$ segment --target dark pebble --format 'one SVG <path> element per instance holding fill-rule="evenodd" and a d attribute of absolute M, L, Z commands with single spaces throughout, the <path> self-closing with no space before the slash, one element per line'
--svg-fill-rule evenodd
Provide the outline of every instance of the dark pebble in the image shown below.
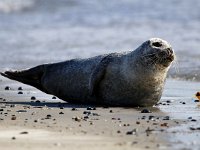
<path fill-rule="evenodd" d="M 195 127 L 190 127 L 190 130 L 200 130 L 200 127 L 194 128 Z"/>
<path fill-rule="evenodd" d="M 49 114 L 48 114 L 45 119 L 51 119 L 52 116 Z"/>
<path fill-rule="evenodd" d="M 21 87 L 19 87 L 18 90 L 23 90 L 23 88 Z"/>
<path fill-rule="evenodd" d="M 184 102 L 182 102 L 182 104 L 187 104 Z"/>
<path fill-rule="evenodd" d="M 89 116 L 84 116 L 84 119 L 89 119 Z"/>
<path fill-rule="evenodd" d="M 192 117 L 188 117 L 188 119 L 192 119 Z"/>
<path fill-rule="evenodd" d="M 7 87 L 6 85 L 5 90 L 10 90 L 11 89 L 8 85 Z"/>
<path fill-rule="evenodd" d="M 165 101 L 168 103 L 171 103 L 171 101 L 169 100 Z"/>
<path fill-rule="evenodd" d="M 113 113 L 113 110 L 108 111 L 111 113 Z"/>
<path fill-rule="evenodd" d="M 132 129 L 134 130 L 128 131 L 127 130 L 126 135 L 132 135 L 136 133 L 136 129 Z"/>
<path fill-rule="evenodd" d="M 140 122 L 138 121 L 136 121 L 136 124 L 140 124 Z"/>
<path fill-rule="evenodd" d="M 19 111 L 15 111 L 18 112 L 27 112 L 27 110 L 17 110 Z"/>
<path fill-rule="evenodd" d="M 190 130 L 196 130 L 196 128 L 192 127 L 190 127 Z"/>
<path fill-rule="evenodd" d="M 146 117 L 144 116 L 140 119 L 144 120 Z"/>
<path fill-rule="evenodd" d="M 35 123 L 39 122 L 37 121 L 39 120 L 34 120 Z"/>
<path fill-rule="evenodd" d="M 12 104 L 12 105 L 9 106 L 13 108 L 17 105 Z"/>
<path fill-rule="evenodd" d="M 143 113 L 151 113 L 151 111 L 147 109 L 144 109 L 140 112 Z"/>
<path fill-rule="evenodd" d="M 149 120 L 153 119 L 155 117 L 153 116 L 149 116 Z"/>
<path fill-rule="evenodd" d="M 73 111 L 77 111 L 77 109 L 75 108 L 70 109 Z"/>
<path fill-rule="evenodd" d="M 20 132 L 20 134 L 28 134 L 28 132 L 26 131 L 22 131 L 24 132 Z"/>
<path fill-rule="evenodd" d="M 32 95 L 31 100 L 36 100 L 36 98 L 37 97 L 33 96 Z"/>
<path fill-rule="evenodd" d="M 199 102 L 199 100 L 194 100 L 194 102 Z"/>
<path fill-rule="evenodd" d="M 18 94 L 23 94 L 23 92 L 19 91 Z"/>
<path fill-rule="evenodd" d="M 14 140 L 17 138 L 15 137 L 10 138 L 13 140 Z"/>
<path fill-rule="evenodd" d="M 0 109 L 0 111 L 4 111 L 4 109 Z"/>
<path fill-rule="evenodd" d="M 96 108 L 94 107 L 88 107 L 87 110 L 96 110 Z"/>
<path fill-rule="evenodd" d="M 42 103 L 38 100 L 34 102 L 38 103 Z"/>
<path fill-rule="evenodd" d="M 77 117 L 76 117 L 72 119 L 76 120 L 74 121 L 80 122 L 81 120 L 81 118 Z"/>
<path fill-rule="evenodd" d="M 192 122 L 196 122 L 198 120 L 194 119 L 191 119 Z"/>
<path fill-rule="evenodd" d="M 123 124 L 123 126 L 130 126 L 130 124 Z"/>
<path fill-rule="evenodd" d="M 65 114 L 63 112 L 59 112 L 59 114 Z"/>
<path fill-rule="evenodd" d="M 91 115 L 90 114 L 92 113 L 89 111 L 84 111 L 83 114 Z"/>
<path fill-rule="evenodd" d="M 60 109 L 64 109 L 64 107 L 60 107 Z"/>
<path fill-rule="evenodd" d="M 159 126 L 166 127 L 168 126 L 168 123 L 161 123 L 161 125 Z"/>
<path fill-rule="evenodd" d="M 119 129 L 117 132 L 118 134 L 122 132 L 120 131 Z"/>
<path fill-rule="evenodd" d="M 56 99 L 55 95 L 54 97 L 53 95 L 52 99 Z"/>
<path fill-rule="evenodd" d="M 16 116 L 12 116 L 11 119 L 12 120 L 16 120 Z"/>
<path fill-rule="evenodd" d="M 166 116 L 162 119 L 165 120 L 170 120 L 170 117 L 168 116 Z"/>

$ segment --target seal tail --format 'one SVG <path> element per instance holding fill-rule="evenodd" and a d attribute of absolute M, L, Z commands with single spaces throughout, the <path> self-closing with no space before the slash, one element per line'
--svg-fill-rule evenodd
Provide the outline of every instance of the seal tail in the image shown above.
<path fill-rule="evenodd" d="M 48 93 L 44 88 L 41 83 L 42 76 L 44 75 L 44 65 L 41 65 L 39 66 L 25 70 L 19 71 L 6 71 L 3 73 L 1 73 L 1 75 L 10 79 L 18 81 L 23 83 L 26 84 L 33 86 L 42 91 Z"/>

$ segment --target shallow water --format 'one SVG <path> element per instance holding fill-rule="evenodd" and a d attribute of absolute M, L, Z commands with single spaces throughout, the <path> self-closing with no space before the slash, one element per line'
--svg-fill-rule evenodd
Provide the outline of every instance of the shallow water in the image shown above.
<path fill-rule="evenodd" d="M 200 91 L 200 83 L 198 82 L 179 81 L 177 80 L 167 80 L 162 97 L 161 102 L 165 102 L 168 100 L 172 101 L 171 102 L 170 105 L 160 105 L 159 108 L 161 111 L 165 112 L 173 118 L 176 119 L 187 119 L 187 118 L 192 116 L 194 118 L 199 120 L 200 118 L 200 106 L 199 102 L 195 102 L 193 101 L 197 99 L 195 95 L 197 91 Z M 185 102 L 185 104 L 182 103 Z"/>
<path fill-rule="evenodd" d="M 171 75 L 179 77 L 192 79 L 199 78 L 200 62 L 200 15 L 199 11 L 200 5 L 200 0 L 157 0 L 156 2 L 152 0 L 120 0 L 122 1 L 114 0 L 91 0 L 39 0 L 0 0 L 0 71 L 9 68 L 22 68 L 34 66 L 42 63 L 55 62 L 78 57 L 83 58 L 105 53 L 120 51 L 133 50 L 144 41 L 152 37 L 160 37 L 170 42 L 176 51 L 178 64 L 178 72 L 173 66 L 170 72 Z"/>
<path fill-rule="evenodd" d="M 166 137 L 170 142 L 173 146 L 172 145 L 173 149 L 187 149 L 198 150 L 200 146 L 199 141 L 200 134 L 199 130 L 194 130 L 193 132 L 190 128 L 190 127 L 197 128 L 199 127 L 200 119 L 200 106 L 199 102 L 194 102 L 194 100 L 198 99 L 195 97 L 196 91 L 200 91 L 199 82 L 191 82 L 185 81 L 171 80 L 167 80 L 165 87 L 165 88 L 161 101 L 165 104 L 167 104 L 166 101 L 169 100 L 171 101 L 170 105 L 161 105 L 157 107 L 163 112 L 170 116 L 170 118 L 177 119 L 182 119 L 187 120 L 187 123 L 182 124 L 175 127 L 172 127 L 168 129 L 168 133 Z M 195 121 L 191 121 L 191 118 L 197 120 Z M 184 102 L 185 104 L 182 103 Z"/>

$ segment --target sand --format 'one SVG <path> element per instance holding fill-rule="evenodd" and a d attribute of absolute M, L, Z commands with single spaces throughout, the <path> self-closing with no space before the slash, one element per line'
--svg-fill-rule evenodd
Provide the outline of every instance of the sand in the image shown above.
<path fill-rule="evenodd" d="M 194 95 L 198 88 L 199 83 L 195 82 L 172 80 L 167 80 L 167 82 L 163 96 L 160 102 L 157 106 L 146 108 L 126 108 L 114 107 L 105 108 L 105 107 L 81 105 L 69 104 L 50 95 L 45 94 L 34 88 L 23 84 L 0 77 L 0 149 L 6 150 L 15 149 L 23 150 L 26 149 L 71 149 L 87 150 L 110 149 L 185 149 L 198 149 L 200 145 L 198 141 L 200 136 L 199 123 L 199 111 L 198 102 L 194 102 L 195 98 Z M 148 109 L 151 113 L 140 113 L 144 109 Z M 19 89 L 21 86 L 22 90 Z"/>

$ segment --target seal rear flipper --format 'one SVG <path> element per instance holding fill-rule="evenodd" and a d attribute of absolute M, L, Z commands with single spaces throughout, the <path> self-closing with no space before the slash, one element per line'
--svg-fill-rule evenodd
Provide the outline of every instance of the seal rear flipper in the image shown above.
<path fill-rule="evenodd" d="M 106 69 L 109 63 L 110 63 L 113 56 L 113 54 L 111 54 L 106 56 L 105 56 L 96 67 L 93 72 L 90 78 L 89 85 L 89 92 L 90 96 L 95 97 L 93 96 L 97 97 L 98 95 L 98 91 L 100 82 L 102 81 L 106 73 Z"/>
<path fill-rule="evenodd" d="M 46 93 L 48 93 L 44 88 L 41 83 L 41 80 L 44 73 L 44 65 L 41 65 L 39 66 L 25 70 L 19 71 L 7 71 L 3 73 L 1 73 L 1 75 L 10 79 L 18 81 L 23 83 L 26 84 L 33 86 L 38 89 Z"/>

